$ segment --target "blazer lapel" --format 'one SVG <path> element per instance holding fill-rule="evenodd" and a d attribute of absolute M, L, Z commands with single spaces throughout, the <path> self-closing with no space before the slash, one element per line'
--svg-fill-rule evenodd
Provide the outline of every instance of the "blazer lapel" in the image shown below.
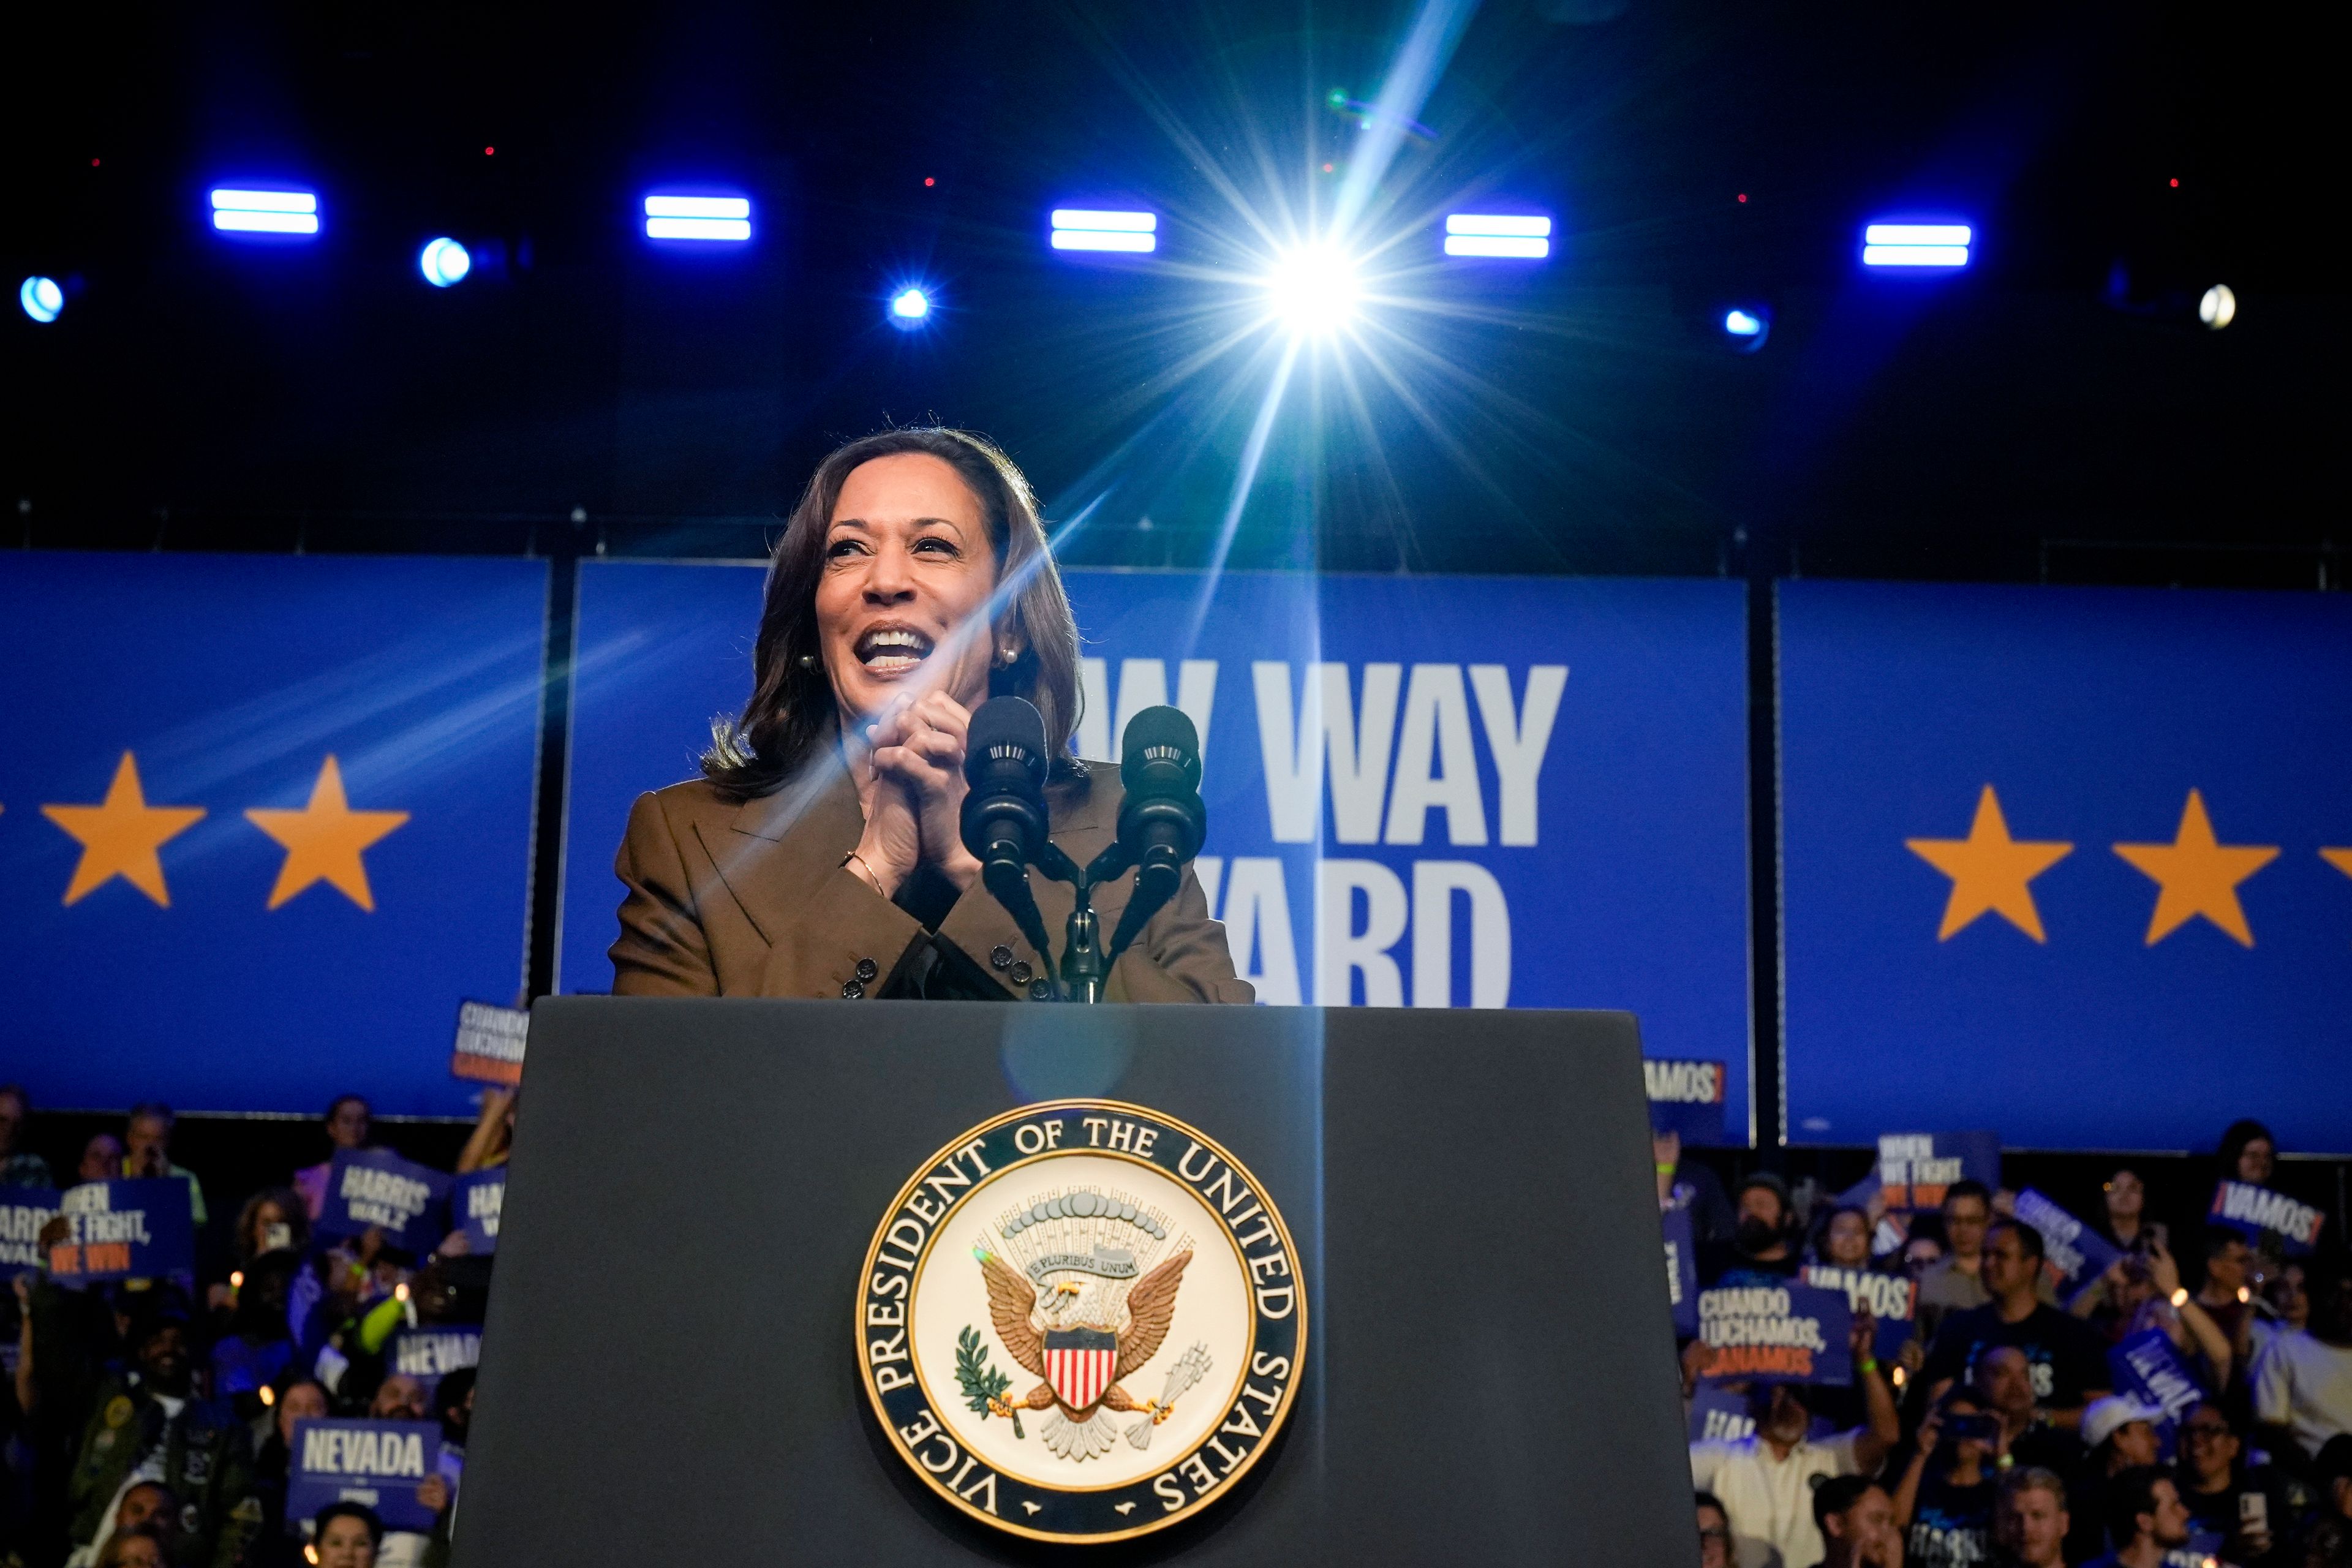
<path fill-rule="evenodd" d="M 863 836 L 864 818 L 856 786 L 836 750 L 828 747 L 812 765 L 775 793 L 746 801 L 724 831 L 696 825 L 718 875 L 750 921 L 772 948 L 789 929 L 810 895 Z"/>

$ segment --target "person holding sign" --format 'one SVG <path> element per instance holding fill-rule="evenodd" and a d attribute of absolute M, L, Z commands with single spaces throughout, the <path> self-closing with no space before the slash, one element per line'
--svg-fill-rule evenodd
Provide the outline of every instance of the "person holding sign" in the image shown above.
<path fill-rule="evenodd" d="M 752 694 L 739 722 L 717 725 L 701 779 L 638 797 L 614 866 L 627 890 L 612 953 L 615 994 L 1017 998 L 1050 994 L 1050 980 L 1015 921 L 981 883 L 981 863 L 961 840 L 967 725 L 991 697 L 1023 698 L 1043 721 L 1052 837 L 1082 864 L 1110 842 L 1121 793 L 1116 782 L 1069 754 L 1079 703 L 1078 635 L 1027 481 L 1000 450 L 974 435 L 909 427 L 852 441 L 822 460 L 789 520 L 773 554 L 755 647 Z M 1109 1001 L 1251 1002 L 1190 865 L 1176 893 L 1110 972 Z M 1060 886 L 1033 871 L 1031 885 L 1048 910 Z M 1109 920 L 1125 897 L 1116 883 L 1095 900 Z"/>
<path fill-rule="evenodd" d="M 1739 1439 L 1695 1442 L 1689 1449 L 1694 1487 L 1719 1498 L 1731 1525 L 1736 1568 L 1817 1563 L 1824 1554 L 1823 1538 L 1811 1507 L 1815 1490 L 1833 1478 L 1874 1474 L 1900 1437 L 1900 1423 L 1890 1390 L 1871 1351 L 1875 1328 L 1866 1311 L 1855 1315 L 1849 1342 L 1856 1380 L 1862 1386 L 1869 1423 L 1817 1443 L 1810 1437 L 1812 1413 L 1804 1385 L 1786 1383 L 1751 1386 L 1748 1400 L 1757 1418 L 1754 1432 Z"/>

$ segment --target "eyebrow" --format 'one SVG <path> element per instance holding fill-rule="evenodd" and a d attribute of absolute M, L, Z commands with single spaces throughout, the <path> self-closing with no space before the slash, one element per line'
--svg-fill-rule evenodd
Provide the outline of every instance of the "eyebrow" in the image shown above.
<path fill-rule="evenodd" d="M 910 520 L 910 525 L 916 527 L 935 526 L 951 529 L 961 534 L 964 531 L 964 525 L 949 519 L 934 517 L 920 517 Z M 873 527 L 865 520 L 858 518 L 844 518 L 832 521 L 827 529 L 852 527 L 871 532 Z"/>

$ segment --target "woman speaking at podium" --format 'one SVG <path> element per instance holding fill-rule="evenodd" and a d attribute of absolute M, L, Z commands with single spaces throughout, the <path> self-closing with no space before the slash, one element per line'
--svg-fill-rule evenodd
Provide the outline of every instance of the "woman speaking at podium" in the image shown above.
<path fill-rule="evenodd" d="M 1078 635 L 1025 478 L 992 444 L 958 430 L 908 427 L 847 443 L 819 464 L 773 552 L 755 646 L 753 692 L 739 721 L 717 723 L 699 778 L 638 797 L 615 863 L 626 889 L 613 959 L 615 994 L 1007 999 L 1051 995 L 1048 964 L 981 883 L 980 864 L 960 841 L 966 731 L 972 710 L 992 696 L 1019 695 L 1039 710 L 1053 765 L 1046 790 L 1053 841 L 1082 865 L 1112 841 L 1120 797 L 1115 770 L 1076 762 L 1067 745 L 1078 712 Z M 1252 1001 L 1189 864 L 1178 892 L 1109 972 L 1107 999 L 1141 1002 Z M 1031 885 L 1052 932 L 1073 905 L 1071 890 L 1032 871 Z M 1095 890 L 1106 931 L 1122 910 L 1131 876 Z"/>

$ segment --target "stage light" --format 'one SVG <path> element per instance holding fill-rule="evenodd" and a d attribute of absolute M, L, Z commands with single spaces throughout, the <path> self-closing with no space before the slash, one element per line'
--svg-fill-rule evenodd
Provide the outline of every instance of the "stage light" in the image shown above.
<path fill-rule="evenodd" d="M 1968 225 L 1944 224 L 1874 223 L 1865 226 L 1862 259 L 1865 266 L 1874 268 L 1958 268 L 1969 265 L 1973 231 Z"/>
<path fill-rule="evenodd" d="M 1156 249 L 1157 214 L 1147 212 L 1086 209 L 1054 209 L 1051 214 L 1050 245 L 1056 250 L 1100 252 L 1150 253 Z"/>
<path fill-rule="evenodd" d="M 1353 316 L 1360 291 L 1353 261 L 1326 243 L 1300 247 L 1281 255 L 1266 281 L 1273 313 L 1296 337 L 1327 333 L 1345 324 Z"/>
<path fill-rule="evenodd" d="M 2217 284 L 2208 289 L 2201 297 L 2198 309 L 2199 320 L 2210 329 L 2218 331 L 2229 326 L 2234 319 L 2237 304 L 2233 290 L 2226 285 Z"/>
<path fill-rule="evenodd" d="M 220 188 L 210 191 L 213 226 L 217 231 L 298 237 L 313 237 L 320 230 L 316 194 L 307 191 Z"/>
<path fill-rule="evenodd" d="M 1771 329 L 1771 311 L 1764 306 L 1753 304 L 1734 305 L 1726 310 L 1717 322 L 1727 346 L 1737 353 L 1752 353 L 1760 349 L 1768 339 Z"/>
<path fill-rule="evenodd" d="M 65 302 L 63 290 L 56 279 L 44 276 L 30 276 L 23 280 L 19 292 L 20 305 L 26 315 L 34 321 L 46 324 L 56 321 L 61 312 Z"/>
<path fill-rule="evenodd" d="M 705 242 L 742 243 L 751 238 L 751 205 L 748 197 L 656 192 L 644 196 L 645 231 L 647 238 Z"/>
<path fill-rule="evenodd" d="M 909 286 L 892 295 L 887 303 L 887 319 L 892 326 L 903 331 L 912 331 L 925 324 L 931 310 L 931 302 L 925 289 Z"/>
<path fill-rule="evenodd" d="M 1518 259 L 1540 259 L 1549 256 L 1552 221 L 1549 216 L 1527 215 L 1456 215 L 1448 216 L 1443 250 L 1449 256 Z"/>
<path fill-rule="evenodd" d="M 425 246 L 419 258 L 419 268 L 427 282 L 436 288 L 446 289 L 463 280 L 471 270 L 472 259 L 467 248 L 456 239 L 444 237 L 433 239 Z"/>

